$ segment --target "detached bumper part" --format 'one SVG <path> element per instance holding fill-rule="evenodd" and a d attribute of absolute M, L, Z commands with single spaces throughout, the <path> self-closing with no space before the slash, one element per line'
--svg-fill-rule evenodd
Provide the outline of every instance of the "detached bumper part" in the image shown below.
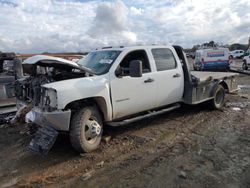
<path fill-rule="evenodd" d="M 66 111 L 59 110 L 51 112 L 47 112 L 41 111 L 38 109 L 33 108 L 30 112 L 26 114 L 25 121 L 28 123 L 34 123 L 43 127 L 48 126 L 50 126 L 59 131 L 68 131 L 69 129 L 71 112 L 70 110 Z"/>
<path fill-rule="evenodd" d="M 40 128 L 36 133 L 34 138 L 31 141 L 28 147 L 28 149 L 36 153 L 45 155 L 48 154 L 48 153 L 53 146 L 57 138 L 58 134 L 58 133 L 54 128 L 49 126 L 45 126 L 45 127 Z"/>

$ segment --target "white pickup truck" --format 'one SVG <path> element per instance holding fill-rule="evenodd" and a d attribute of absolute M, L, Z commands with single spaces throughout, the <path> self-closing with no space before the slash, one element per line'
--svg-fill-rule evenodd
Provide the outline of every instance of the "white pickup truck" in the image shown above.
<path fill-rule="evenodd" d="M 89 152 L 95 150 L 100 143 L 104 125 L 118 126 L 130 123 L 151 116 L 166 112 L 180 107 L 180 103 L 193 104 L 197 104 L 203 102 L 208 101 L 212 108 L 218 109 L 222 107 L 224 103 L 225 92 L 231 92 L 235 90 L 237 86 L 235 80 L 236 73 L 206 72 L 190 71 L 187 60 L 182 48 L 178 46 L 153 46 L 109 47 L 95 50 L 91 52 L 77 63 L 57 58 L 41 55 L 32 57 L 26 60 L 23 65 L 24 71 L 29 72 L 30 76 L 25 78 L 19 79 L 15 84 L 15 92 L 18 102 L 18 106 L 28 105 L 32 108 L 26 115 L 26 121 L 35 123 L 41 126 L 51 126 L 58 131 L 68 131 L 70 138 L 73 147 L 80 152 Z"/>

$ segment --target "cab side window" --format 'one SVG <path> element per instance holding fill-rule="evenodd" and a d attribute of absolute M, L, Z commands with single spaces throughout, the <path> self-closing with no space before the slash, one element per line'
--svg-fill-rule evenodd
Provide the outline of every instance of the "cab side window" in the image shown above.
<path fill-rule="evenodd" d="M 120 68 L 123 76 L 125 76 L 129 75 L 129 63 L 134 60 L 138 60 L 142 61 L 142 65 L 143 73 L 147 73 L 152 71 L 151 70 L 147 54 L 144 50 L 136 50 L 131 52 L 126 55 L 120 64 Z"/>
<path fill-rule="evenodd" d="M 177 64 L 174 56 L 171 50 L 166 48 L 160 48 L 158 49 L 152 49 L 152 53 L 156 64 L 157 71 L 162 71 L 166 70 L 175 69 L 177 66 Z"/>

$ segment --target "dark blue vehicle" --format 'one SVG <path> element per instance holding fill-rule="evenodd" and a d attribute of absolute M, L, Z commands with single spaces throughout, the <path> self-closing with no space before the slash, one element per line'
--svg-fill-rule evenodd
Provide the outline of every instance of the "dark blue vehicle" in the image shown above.
<path fill-rule="evenodd" d="M 194 70 L 207 71 L 225 71 L 229 69 L 230 63 L 231 62 L 228 48 L 214 48 L 210 49 L 205 49 L 197 50 L 195 54 L 194 65 L 193 63 L 194 69 Z"/>

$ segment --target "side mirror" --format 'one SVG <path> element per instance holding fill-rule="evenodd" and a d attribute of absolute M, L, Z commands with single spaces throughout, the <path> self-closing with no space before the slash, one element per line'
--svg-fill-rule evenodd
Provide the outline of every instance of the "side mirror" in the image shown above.
<path fill-rule="evenodd" d="M 122 76 L 122 70 L 120 66 L 115 70 L 115 75 L 119 78 L 123 77 Z"/>
<path fill-rule="evenodd" d="M 132 60 L 129 64 L 129 75 L 132 77 L 142 77 L 142 61 L 138 60 Z"/>

